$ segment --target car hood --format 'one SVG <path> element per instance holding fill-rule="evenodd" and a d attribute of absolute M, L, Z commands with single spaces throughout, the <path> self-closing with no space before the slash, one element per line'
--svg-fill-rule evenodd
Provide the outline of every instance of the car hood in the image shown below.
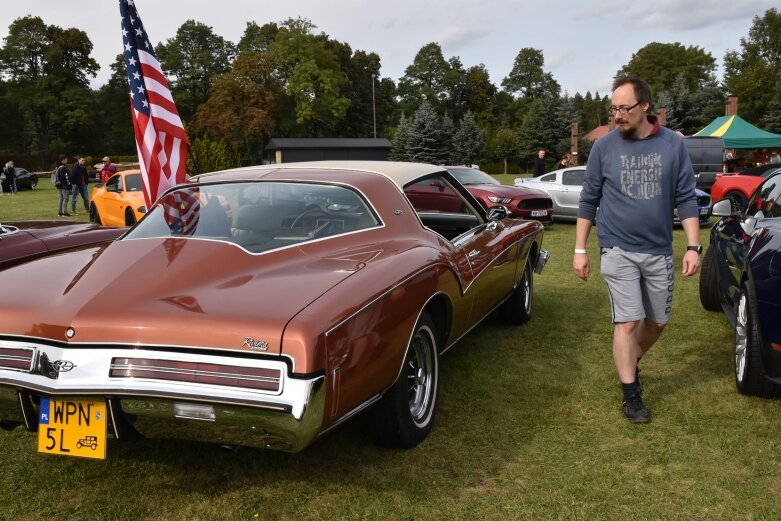
<path fill-rule="evenodd" d="M 484 184 L 473 184 L 465 186 L 469 189 L 474 189 L 479 190 L 485 193 L 490 193 L 498 196 L 512 198 L 523 196 L 543 197 L 548 198 L 549 196 L 544 192 L 531 187 L 522 186 L 524 187 L 506 185 Z"/>
<path fill-rule="evenodd" d="M 23 335 L 81 344 L 159 345 L 257 351 L 280 352 L 282 332 L 288 321 L 315 299 L 362 267 L 366 261 L 359 252 L 343 252 L 339 255 L 322 257 L 308 255 L 300 248 L 290 248 L 260 255 L 252 255 L 233 245 L 215 241 L 176 239 L 141 239 L 117 241 L 101 248 L 92 247 L 44 258 L 0 272 L 0 335 Z M 22 281 L 37 281 L 33 285 Z"/>

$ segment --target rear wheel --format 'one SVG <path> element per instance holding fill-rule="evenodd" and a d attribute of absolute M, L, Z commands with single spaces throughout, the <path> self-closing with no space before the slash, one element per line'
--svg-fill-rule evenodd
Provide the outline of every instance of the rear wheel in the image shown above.
<path fill-rule="evenodd" d="M 131 208 L 127 208 L 125 212 L 125 222 L 126 226 L 130 226 L 134 225 L 137 221 L 135 214 Z"/>
<path fill-rule="evenodd" d="M 711 311 L 722 311 L 721 303 L 722 301 L 719 291 L 719 281 L 716 260 L 716 253 L 714 245 L 712 243 L 708 248 L 703 258 L 699 281 L 699 294 L 701 303 L 704 309 Z"/>
<path fill-rule="evenodd" d="M 498 313 L 501 320 L 512 325 L 521 325 L 529 321 L 532 315 L 533 301 L 533 273 L 531 265 L 531 259 L 527 259 L 524 269 L 523 275 L 521 280 L 511 295 L 499 308 Z"/>
<path fill-rule="evenodd" d="M 95 223 L 102 225 L 101 219 L 97 208 L 93 202 L 90 206 L 89 215 L 90 222 Z"/>
<path fill-rule="evenodd" d="M 727 193 L 726 193 L 724 197 L 730 199 L 732 206 L 733 211 L 744 211 L 747 203 L 747 197 L 741 192 L 737 190 L 733 190 Z"/>
<path fill-rule="evenodd" d="M 375 440 L 382 445 L 395 447 L 412 448 L 426 438 L 433 426 L 438 390 L 438 351 L 439 344 L 436 326 L 428 313 L 423 311 L 415 327 L 414 332 L 406 352 L 403 365 L 398 379 L 370 412 L 371 427 Z"/>
<path fill-rule="evenodd" d="M 30 182 L 30 189 L 36 189 L 38 182 L 38 181 L 37 177 L 31 177 Z"/>
<path fill-rule="evenodd" d="M 735 333 L 734 359 L 735 363 L 735 380 L 738 391 L 743 394 L 771 398 L 777 396 L 777 386 L 766 379 L 761 353 L 761 336 L 756 323 L 757 317 L 756 300 L 753 289 L 748 281 L 743 283 L 737 311 Z"/>

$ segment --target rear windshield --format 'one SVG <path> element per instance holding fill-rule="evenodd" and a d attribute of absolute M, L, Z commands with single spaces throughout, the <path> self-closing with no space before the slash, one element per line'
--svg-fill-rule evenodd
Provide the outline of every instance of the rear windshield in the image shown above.
<path fill-rule="evenodd" d="M 126 235 L 124 239 L 180 237 L 223 241 L 233 243 L 252 253 L 258 253 L 328 237 L 350 233 L 378 226 L 380 221 L 360 193 L 344 186 L 310 183 L 268 182 L 242 182 L 184 187 L 167 194 L 157 202 L 148 214 Z"/>

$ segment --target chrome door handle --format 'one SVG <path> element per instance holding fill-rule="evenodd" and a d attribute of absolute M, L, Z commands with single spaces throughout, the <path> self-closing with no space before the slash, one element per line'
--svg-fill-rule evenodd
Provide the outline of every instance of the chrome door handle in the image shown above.
<path fill-rule="evenodd" d="M 478 256 L 480 252 L 477 250 L 473 250 L 468 253 L 468 258 L 471 259 L 472 259 Z"/>

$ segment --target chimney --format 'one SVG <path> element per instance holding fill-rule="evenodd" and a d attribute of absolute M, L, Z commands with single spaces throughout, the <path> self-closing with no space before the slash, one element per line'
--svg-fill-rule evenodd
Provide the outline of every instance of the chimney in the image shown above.
<path fill-rule="evenodd" d="M 727 101 L 725 111 L 725 115 L 730 116 L 738 114 L 738 97 L 733 95 L 729 95 Z"/>

